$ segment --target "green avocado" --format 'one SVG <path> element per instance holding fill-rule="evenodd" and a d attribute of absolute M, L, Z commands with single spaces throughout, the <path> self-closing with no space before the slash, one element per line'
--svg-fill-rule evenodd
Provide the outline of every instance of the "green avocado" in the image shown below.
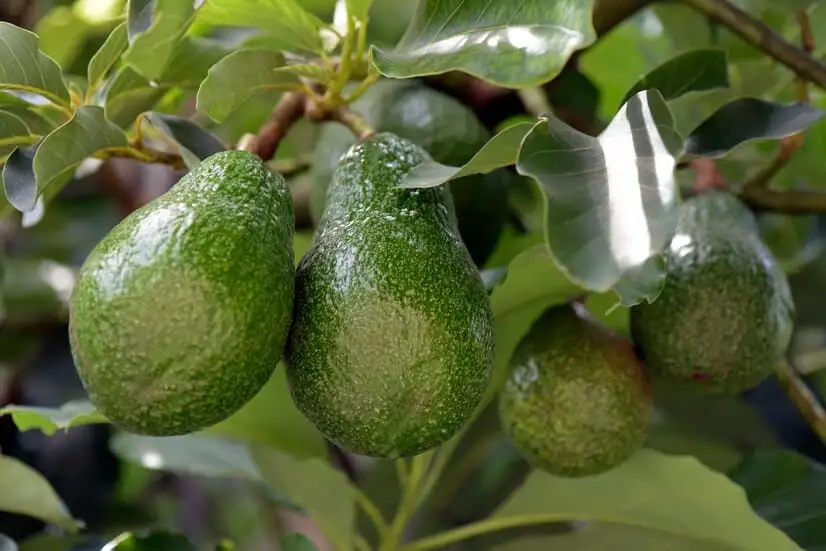
<path fill-rule="evenodd" d="M 269 170 L 255 155 L 241 151 L 225 151 L 207 158 L 165 194 L 130 214 L 99 242 L 82 265 L 70 300 L 69 336 L 76 369 L 92 403 L 114 424 L 136 434 L 166 436 L 186 434 L 206 428 L 231 416 L 251 399 L 269 379 L 282 356 L 290 324 L 294 291 L 293 206 L 285 179 Z"/>
<path fill-rule="evenodd" d="M 351 107 L 363 116 L 368 124 L 379 131 L 393 134 L 417 144 L 428 152 L 436 162 L 456 166 L 466 163 L 492 136 L 470 109 L 454 98 L 418 83 L 387 80 L 376 83 Z M 476 264 L 481 267 L 494 251 L 507 220 L 508 208 L 508 183 L 514 177 L 507 169 L 499 169 L 487 174 L 467 176 L 450 182 L 448 188 L 452 194 L 461 236 Z M 314 152 L 312 173 L 314 184 L 310 207 L 313 219 L 317 222 L 323 210 L 327 190 L 340 156 L 355 143 L 356 139 L 350 131 L 338 123 L 325 123 L 321 128 Z"/>
<path fill-rule="evenodd" d="M 469 419 L 481 401 L 489 382 L 494 344 L 492 312 L 483 282 L 458 234 L 451 196 L 444 186 L 410 191 L 396 187 L 411 166 L 431 159 L 421 147 L 392 134 L 380 133 L 351 148 L 340 159 L 313 242 L 297 268 L 293 322 L 285 354 L 289 386 L 295 403 L 326 437 L 347 451 L 361 455 L 388 458 L 417 455 L 450 439 Z"/>
<path fill-rule="evenodd" d="M 682 204 L 676 233 L 665 252 L 667 277 L 662 292 L 655 302 L 639 304 L 630 310 L 630 324 L 632 337 L 650 372 L 675 380 L 691 381 L 713 393 L 734 395 L 754 387 L 769 375 L 785 354 L 790 343 L 795 308 L 786 276 L 757 232 L 757 224 L 737 198 L 724 192 L 709 192 L 690 198 Z"/>
<path fill-rule="evenodd" d="M 596 322 L 580 305 L 563 305 L 550 308 L 534 323 L 513 354 L 509 377 L 498 396 L 499 415 L 504 432 L 531 464 L 550 473 L 567 477 L 589 476 L 610 470 L 623 462 L 643 444 L 649 426 L 653 404 L 648 378 L 630 343 Z"/>

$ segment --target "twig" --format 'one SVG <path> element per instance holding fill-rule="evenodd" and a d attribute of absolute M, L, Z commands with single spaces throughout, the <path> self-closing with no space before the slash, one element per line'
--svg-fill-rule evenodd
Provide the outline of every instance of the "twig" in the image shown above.
<path fill-rule="evenodd" d="M 742 39 L 788 67 L 800 77 L 826 90 L 826 65 L 813 57 L 803 49 L 785 40 L 766 25 L 746 12 L 738 8 L 727 0 L 682 0 L 697 11 L 720 23 Z"/>
<path fill-rule="evenodd" d="M 353 111 L 345 107 L 341 107 L 324 114 L 322 120 L 334 121 L 344 125 L 348 128 L 355 134 L 359 141 L 363 141 L 375 134 L 375 130 L 367 124 L 365 120 L 359 115 Z"/>
<path fill-rule="evenodd" d="M 826 443 L 826 412 L 817 398 L 800 378 L 794 368 L 787 362 L 783 361 L 776 366 L 775 373 L 779 382 L 802 415 L 810 426 L 823 442 Z"/>
<path fill-rule="evenodd" d="M 826 213 L 826 193 L 813 190 L 774 190 L 763 187 L 752 187 L 744 188 L 738 195 L 742 200 L 756 211 L 786 214 L 809 214 Z"/>
<path fill-rule="evenodd" d="M 254 153 L 267 162 L 275 156 L 279 143 L 287 134 L 291 126 L 304 115 L 307 107 L 307 98 L 302 92 L 288 92 L 283 95 L 273 111 L 269 119 L 261 128 L 248 150 Z"/>

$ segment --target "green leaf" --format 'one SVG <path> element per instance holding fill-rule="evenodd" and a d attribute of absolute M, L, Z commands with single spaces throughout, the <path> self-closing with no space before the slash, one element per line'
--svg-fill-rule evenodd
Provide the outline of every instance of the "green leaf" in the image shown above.
<path fill-rule="evenodd" d="M 517 172 L 537 179 L 547 198 L 545 234 L 550 251 L 559 266 L 575 281 L 586 289 L 599 292 L 615 289 L 623 305 L 629 306 L 658 297 L 665 275 L 661 252 L 670 241 L 677 224 L 679 198 L 673 172 L 679 140 L 672 128 L 672 119 L 662 96 L 656 91 L 639 92 L 623 106 L 611 123 L 599 137 L 591 137 L 576 130 L 552 116 L 537 126 L 524 138 L 517 163 Z"/>
<path fill-rule="evenodd" d="M 533 122 L 524 122 L 507 127 L 494 136 L 466 163 L 460 167 L 453 167 L 433 161 L 417 165 L 407 173 L 398 186 L 402 188 L 421 188 L 436 187 L 449 181 L 473 174 L 487 173 L 499 168 L 515 164 L 523 138 L 539 123 Z"/>
<path fill-rule="evenodd" d="M 246 49 L 237 51 L 224 58 L 210 69 L 207 77 L 200 86 L 197 96 L 197 109 L 217 122 L 221 122 L 255 93 L 269 89 L 284 89 L 299 88 L 301 84 L 297 76 L 288 72 L 274 70 L 285 65 L 283 53 L 266 49 Z"/>
<path fill-rule="evenodd" d="M 33 159 L 35 152 L 34 148 L 27 149 L 15 148 L 6 159 L 2 173 L 3 184 L 6 198 L 12 206 L 22 212 L 29 212 L 34 209 L 37 197 L 37 186 L 33 168 Z"/>
<path fill-rule="evenodd" d="M 123 66 L 113 77 L 109 85 L 104 102 L 104 109 L 106 118 L 119 127 L 125 128 L 131 125 L 139 114 L 150 109 L 170 90 L 170 86 L 153 86 L 144 78 L 136 73 L 131 67 Z"/>
<path fill-rule="evenodd" d="M 517 3 L 482 0 L 420 0 L 415 14 L 404 35 L 392 52 L 375 46 L 371 47 L 371 57 L 378 70 L 389 78 L 406 78 L 444 73 L 455 70 L 464 72 L 505 87 L 517 88 L 537 85 L 550 80 L 559 73 L 573 52 L 591 44 L 595 39 L 592 21 L 593 0 L 558 0 L 551 3 L 541 0 L 527 0 Z"/>
<path fill-rule="evenodd" d="M 60 430 L 68 430 L 73 427 L 94 424 L 108 423 L 107 419 L 101 414 L 88 401 L 71 401 L 58 408 L 50 408 L 12 405 L 0 408 L 0 416 L 11 415 L 15 424 L 20 431 L 26 431 L 34 429 L 38 430 L 49 436 L 53 435 Z"/>
<path fill-rule="evenodd" d="M 546 524 L 570 521 L 583 521 L 596 523 L 548 540 L 547 548 L 557 551 L 579 551 L 586 549 L 636 550 L 643 549 L 664 549 L 686 551 L 799 551 L 799 547 L 786 536 L 759 517 L 751 508 L 744 492 L 724 476 L 705 467 L 692 457 L 671 456 L 643 449 L 617 468 L 599 475 L 581 478 L 564 478 L 535 470 L 489 520 L 502 527 Z"/>
<path fill-rule="evenodd" d="M 41 474 L 17 459 L 6 456 L 0 456 L 0 511 L 4 511 L 32 517 L 63 528 L 74 534 L 80 526 L 79 522 L 73 519 L 63 503 L 49 483 Z"/>
<path fill-rule="evenodd" d="M 279 537 L 279 546 L 282 551 L 318 551 L 317 546 L 306 535 L 299 533 L 293 533 Z"/>
<path fill-rule="evenodd" d="M 135 534 L 137 533 L 129 532 L 123 533 L 113 539 L 101 548 L 107 551 L 195 551 L 198 549 L 185 535 L 181 534 L 164 531 L 153 531 Z"/>
<path fill-rule="evenodd" d="M 204 159 L 227 148 L 212 133 L 194 122 L 181 117 L 159 113 L 150 112 L 145 114 L 144 120 L 174 142 L 178 153 L 183 157 L 189 169 L 193 169 Z"/>
<path fill-rule="evenodd" d="M 32 145 L 38 141 L 39 137 L 31 131 L 29 127 L 23 119 L 14 113 L 0 109 L 0 156 L 4 156 L 9 154 L 14 150 L 15 146 L 21 146 Z"/>
<path fill-rule="evenodd" d="M 336 548 L 351 549 L 356 510 L 355 503 L 354 490 L 345 474 L 319 459 L 301 460 L 288 455 L 263 446 L 253 445 L 250 449 L 254 460 L 268 484 L 306 511 Z"/>
<path fill-rule="evenodd" d="M 641 91 L 649 89 L 657 89 L 666 101 L 673 100 L 691 92 L 696 92 L 728 87 L 729 83 L 727 58 L 724 50 L 708 48 L 689 51 L 673 57 L 650 72 L 636 83 L 629 91 L 623 99 L 622 103 L 627 102 L 632 96 Z"/>
<path fill-rule="evenodd" d="M 90 90 L 96 90 L 108 73 L 115 65 L 128 46 L 128 40 L 126 23 L 121 23 L 111 31 L 103 45 L 100 48 L 93 56 L 89 62 L 87 72 L 87 78 Z"/>
<path fill-rule="evenodd" d="M 705 157 L 721 157 L 741 144 L 757 140 L 780 139 L 800 132 L 824 118 L 826 111 L 803 103 L 780 104 L 750 97 L 734 99 L 717 110 L 696 128 L 686 139 L 685 150 L 688 154 Z"/>
<path fill-rule="evenodd" d="M 278 37 L 279 41 L 291 46 L 292 50 L 314 53 L 323 53 L 323 46 L 319 30 L 325 26 L 323 22 L 306 10 L 295 0 L 207 0 L 198 12 L 197 21 L 218 26 L 238 26 L 259 28 Z"/>
<path fill-rule="evenodd" d="M 774 450 L 756 453 L 743 460 L 728 476 L 744 488 L 753 507 L 766 520 L 783 531 L 805 549 L 810 550 L 823 549 L 826 544 L 826 469 L 822 465 L 790 451 Z"/>
<path fill-rule="evenodd" d="M 43 53 L 53 59 L 60 67 L 70 67 L 83 47 L 92 31 L 88 22 L 76 15 L 71 6 L 55 6 L 40 18 L 32 30 L 39 38 L 39 46 Z"/>
<path fill-rule="evenodd" d="M 133 0 L 130 5 L 128 24 L 129 28 L 129 47 L 123 55 L 124 62 L 133 68 L 136 72 L 150 80 L 155 80 L 161 78 L 179 43 L 193 20 L 195 11 L 193 2 L 189 0 L 154 0 L 150 3 Z M 150 27 L 145 27 L 148 16 L 152 18 Z"/>
<path fill-rule="evenodd" d="M 39 94 L 60 106 L 68 108 L 70 103 L 69 92 L 63 80 L 61 70 L 57 63 L 38 49 L 38 37 L 34 33 L 6 22 L 0 21 L 0 90 L 6 89 L 22 91 Z"/>
<path fill-rule="evenodd" d="M 0 534 L 0 551 L 18 551 L 18 548 L 16 542 L 7 536 Z M 299 551 L 298 549 L 295 551 Z"/>

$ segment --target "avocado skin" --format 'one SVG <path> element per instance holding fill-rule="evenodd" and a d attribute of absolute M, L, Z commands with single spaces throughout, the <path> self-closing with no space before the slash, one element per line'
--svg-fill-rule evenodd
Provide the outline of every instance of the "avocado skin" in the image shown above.
<path fill-rule="evenodd" d="M 165 194 L 130 214 L 99 242 L 82 265 L 70 302 L 69 335 L 76 368 L 93 404 L 113 423 L 134 434 L 169 436 L 194 432 L 222 421 L 244 406 L 269 379 L 283 352 L 289 328 L 294 291 L 293 206 L 286 182 L 280 175 L 270 172 L 258 158 L 243 151 L 226 151 L 207 158 Z"/>
<path fill-rule="evenodd" d="M 630 310 L 630 327 L 632 337 L 650 373 L 676 380 L 691 381 L 712 393 L 734 395 L 754 387 L 769 375 L 788 350 L 793 329 L 794 305 L 786 276 L 769 250 L 760 239 L 754 218 L 745 216 L 746 207 L 733 196 L 724 197 L 729 205 L 741 204 L 743 211 L 729 209 L 727 217 L 719 210 L 721 196 L 717 193 L 693 197 L 682 204 L 676 233 L 665 253 L 667 276 L 662 292 L 654 303 L 641 303 Z"/>
<path fill-rule="evenodd" d="M 567 477 L 590 476 L 610 470 L 623 462 L 643 444 L 649 426 L 653 404 L 648 378 L 631 345 L 594 321 L 582 307 L 565 305 L 550 308 L 532 326 L 512 356 L 510 375 L 498 397 L 499 412 L 504 432 L 531 464 L 550 473 Z"/>
<path fill-rule="evenodd" d="M 380 133 L 351 148 L 343 157 L 333 179 L 325 209 L 311 246 L 298 265 L 293 322 L 285 354 L 289 386 L 296 405 L 327 438 L 349 452 L 367 456 L 391 458 L 417 455 L 450 439 L 468 420 L 483 397 L 490 379 L 494 340 L 491 308 L 482 280 L 458 234 L 451 196 L 444 186 L 410 191 L 395 187 L 411 167 L 430 158 L 422 148 L 392 134 Z"/>
<path fill-rule="evenodd" d="M 351 107 L 363 116 L 368 124 L 380 131 L 397 135 L 418 145 L 427 151 L 436 162 L 454 166 L 461 166 L 472 158 L 492 136 L 468 107 L 448 95 L 417 83 L 392 81 L 377 82 Z M 470 175 L 447 183 L 453 198 L 461 236 L 477 266 L 483 266 L 495 249 L 507 220 L 508 210 L 508 185 L 513 175 L 505 169 L 498 169 L 487 174 Z M 323 210 L 327 190 L 339 158 L 356 140 L 349 130 L 337 123 L 323 124 L 314 153 L 312 173 L 314 185 L 310 208 L 313 219 L 317 222 Z"/>

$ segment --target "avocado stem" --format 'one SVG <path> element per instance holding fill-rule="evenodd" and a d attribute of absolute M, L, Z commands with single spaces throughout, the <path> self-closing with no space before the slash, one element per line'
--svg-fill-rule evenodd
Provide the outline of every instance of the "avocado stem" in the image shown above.
<path fill-rule="evenodd" d="M 798 373 L 787 361 L 781 361 L 776 366 L 775 373 L 779 382 L 803 417 L 822 441 L 826 444 L 826 412 L 818 399 L 801 379 Z"/>

